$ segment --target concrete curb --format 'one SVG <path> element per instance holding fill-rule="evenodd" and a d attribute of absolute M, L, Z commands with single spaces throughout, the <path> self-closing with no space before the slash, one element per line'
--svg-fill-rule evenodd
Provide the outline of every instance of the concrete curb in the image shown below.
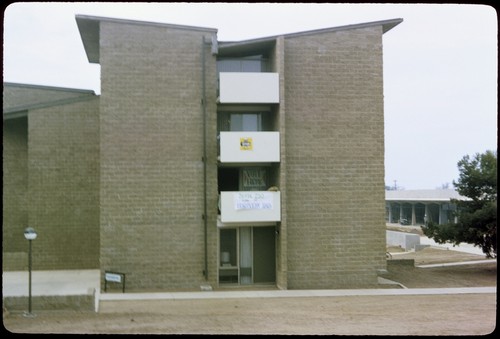
<path fill-rule="evenodd" d="M 110 294 L 102 294 L 98 297 L 100 301 L 149 300 L 176 300 L 199 299 L 211 299 L 250 298 L 283 298 L 290 297 L 294 298 L 299 297 L 331 297 L 354 296 L 400 295 L 420 295 L 453 294 L 496 294 L 497 287 L 467 287 L 465 288 L 426 288 L 404 289 L 359 289 L 319 290 L 289 290 L 267 291 L 215 291 L 160 293 L 128 293 L 120 294 L 116 293 Z"/>

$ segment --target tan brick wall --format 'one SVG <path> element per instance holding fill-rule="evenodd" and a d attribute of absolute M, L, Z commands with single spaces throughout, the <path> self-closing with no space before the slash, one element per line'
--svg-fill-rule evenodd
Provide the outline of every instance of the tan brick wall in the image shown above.
<path fill-rule="evenodd" d="M 24 238 L 23 232 L 28 223 L 27 191 L 28 181 L 27 156 L 27 118 L 19 118 L 17 119 L 7 120 L 3 121 L 3 205 L 2 209 L 3 221 L 2 227 L 3 265 L 3 270 L 19 270 L 27 265 L 27 256 L 24 254 L 28 251 L 27 242 Z"/>
<path fill-rule="evenodd" d="M 98 184 L 99 171 L 98 106 L 99 99 L 95 98 L 90 100 L 31 111 L 28 117 L 28 202 L 29 210 L 27 223 L 37 231 L 38 237 L 33 243 L 33 270 L 59 269 L 78 269 L 97 268 L 99 261 L 99 241 L 98 218 L 99 209 Z"/>
<path fill-rule="evenodd" d="M 205 239 L 203 209 L 202 36 L 210 40 L 211 31 L 177 28 L 165 25 L 146 25 L 104 20 L 100 24 L 101 99 L 35 110 L 29 113 L 29 127 L 13 121 L 4 124 L 4 175 L 5 186 L 4 211 L 4 249 L 10 256 L 8 263 L 13 267 L 25 260 L 26 241 L 20 237 L 27 223 L 37 229 L 39 237 L 35 242 L 35 269 L 99 268 L 127 273 L 127 290 L 193 289 L 204 283 Z M 280 73 L 280 105 L 273 108 L 274 127 L 280 131 L 282 159 L 276 171 L 282 196 L 282 220 L 277 241 L 277 284 L 283 288 L 340 288 L 375 285 L 377 270 L 385 267 L 384 136 L 382 55 L 382 35 L 381 26 L 278 38 L 272 57 L 273 70 Z M 208 282 L 215 286 L 217 279 L 217 247 L 216 76 L 215 58 L 205 45 L 206 73 L 208 228 L 207 237 Z"/>
<path fill-rule="evenodd" d="M 100 186 L 101 204 L 101 269 L 127 273 L 127 288 L 131 290 L 150 289 L 198 288 L 204 281 L 203 171 L 202 79 L 202 36 L 211 37 L 207 32 L 179 29 L 158 25 L 138 25 L 103 21 L 100 26 L 101 102 L 101 182 Z M 207 93 L 211 101 L 206 105 L 209 118 L 208 145 L 209 156 L 208 176 L 209 198 L 209 224 L 210 268 L 215 267 L 216 249 L 216 209 L 217 203 L 215 149 L 215 58 L 210 55 L 210 47 L 206 46 Z M 210 279 L 215 279 L 215 272 L 209 268 Z"/>
<path fill-rule="evenodd" d="M 285 52 L 286 147 L 288 283 L 288 288 L 337 288 L 376 284 L 376 269 L 385 268 L 384 188 L 384 131 L 382 53 L 382 34 L 381 27 L 341 31 L 312 35 L 286 38 Z"/>

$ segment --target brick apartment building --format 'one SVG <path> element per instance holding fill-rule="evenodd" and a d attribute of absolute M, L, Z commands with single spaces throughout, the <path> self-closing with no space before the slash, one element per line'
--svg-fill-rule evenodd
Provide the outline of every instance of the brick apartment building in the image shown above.
<path fill-rule="evenodd" d="M 207 284 L 214 287 L 270 284 L 284 289 L 319 289 L 376 286 L 378 271 L 385 269 L 385 195 L 384 172 L 383 34 L 401 22 L 401 18 L 234 42 L 218 42 L 215 29 L 77 15 L 76 21 L 89 62 L 101 65 L 101 95 L 90 91 L 8 83 L 4 83 L 3 168 L 3 270 L 25 270 L 28 248 L 22 232 L 29 225 L 39 233 L 34 244 L 34 270 L 100 269 L 126 273 L 128 290 L 194 289 Z"/>

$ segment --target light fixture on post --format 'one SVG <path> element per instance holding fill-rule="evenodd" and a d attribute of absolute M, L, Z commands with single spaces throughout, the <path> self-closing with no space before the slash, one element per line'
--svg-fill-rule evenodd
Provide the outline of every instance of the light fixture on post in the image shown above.
<path fill-rule="evenodd" d="M 34 317 L 34 314 L 32 312 L 32 240 L 36 239 L 37 235 L 36 231 L 32 228 L 31 227 L 27 227 L 24 232 L 24 236 L 29 242 L 29 254 L 28 252 L 29 259 L 28 263 L 29 277 L 29 294 L 28 301 L 29 299 L 28 312 L 23 314 L 25 315 L 23 316 L 30 317 Z"/>

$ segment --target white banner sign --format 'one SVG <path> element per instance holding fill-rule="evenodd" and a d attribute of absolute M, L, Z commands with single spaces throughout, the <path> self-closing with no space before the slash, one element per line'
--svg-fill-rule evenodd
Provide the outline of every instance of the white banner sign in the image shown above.
<path fill-rule="evenodd" d="M 253 209 L 264 210 L 273 210 L 273 197 L 272 193 L 264 192 L 241 192 L 243 193 L 238 193 L 234 195 L 235 210 L 249 210 Z"/>

